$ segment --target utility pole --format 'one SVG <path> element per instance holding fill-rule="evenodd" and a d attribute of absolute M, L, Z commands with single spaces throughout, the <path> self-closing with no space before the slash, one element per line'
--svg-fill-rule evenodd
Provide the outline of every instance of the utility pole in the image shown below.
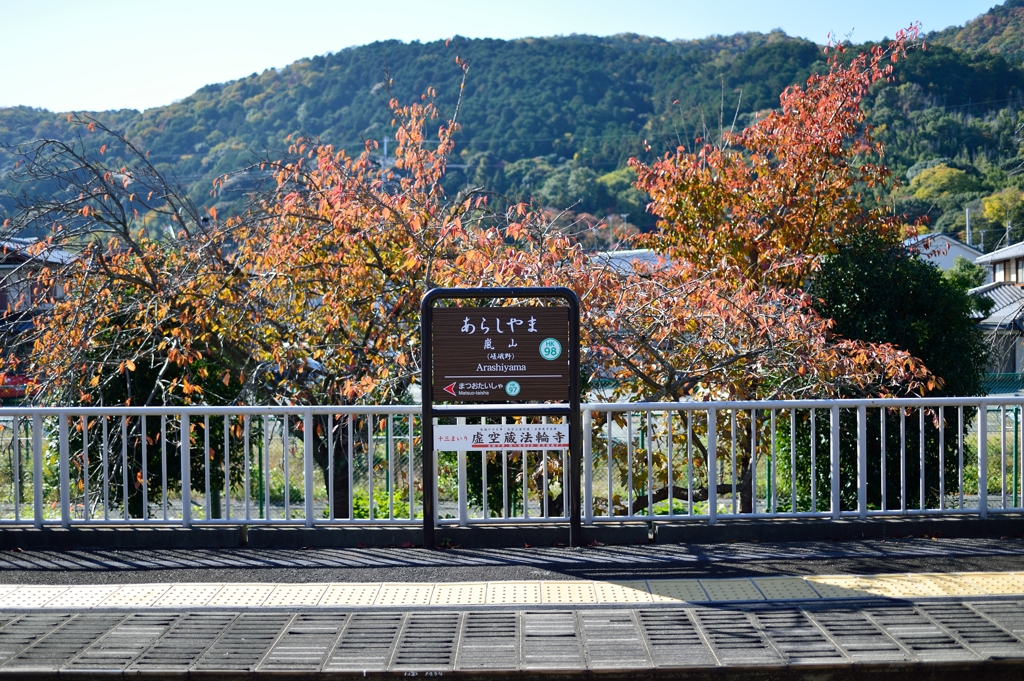
<path fill-rule="evenodd" d="M 966 242 L 968 246 L 972 245 L 972 238 L 970 222 L 970 211 L 969 206 L 966 210 Z"/>

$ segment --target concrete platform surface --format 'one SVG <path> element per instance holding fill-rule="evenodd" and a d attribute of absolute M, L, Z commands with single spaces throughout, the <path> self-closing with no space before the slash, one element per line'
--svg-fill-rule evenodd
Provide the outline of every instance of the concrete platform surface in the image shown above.
<path fill-rule="evenodd" d="M 151 679 L 352 678 L 438 676 L 529 679 L 563 675 L 607 679 L 865 679 L 1024 678 L 1024 541 L 1019 538 L 953 539 L 920 537 L 868 541 L 517 548 L 513 549 L 258 549 L 0 550 L 0 679 L 99 679 L 128 676 Z"/>
<path fill-rule="evenodd" d="M 0 550 L 0 584 L 97 584 L 207 582 L 216 583 L 247 582 L 360 582 L 458 582 L 586 580 L 615 581 L 749 577 L 789 575 L 960 572 L 1024 572 L 1024 539 L 1016 537 L 961 539 L 913 538 L 819 542 L 615 545 L 583 547 L 456 548 L 448 550 L 408 548 L 207 549 L 43 550 Z"/>

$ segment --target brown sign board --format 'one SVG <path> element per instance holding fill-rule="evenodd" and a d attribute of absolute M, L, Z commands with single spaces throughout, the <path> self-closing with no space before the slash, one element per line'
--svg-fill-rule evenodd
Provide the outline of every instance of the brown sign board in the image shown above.
<path fill-rule="evenodd" d="M 451 402 L 495 402 L 570 401 L 570 332 L 568 307 L 517 307 L 459 307 L 434 309 L 432 325 L 432 388 L 436 400 Z"/>

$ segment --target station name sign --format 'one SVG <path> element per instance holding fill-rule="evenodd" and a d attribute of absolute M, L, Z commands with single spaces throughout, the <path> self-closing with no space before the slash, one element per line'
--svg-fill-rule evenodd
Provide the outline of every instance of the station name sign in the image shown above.
<path fill-rule="evenodd" d="M 569 307 L 518 307 L 473 307 L 437 308 L 433 310 L 432 337 L 433 358 L 432 385 L 436 399 L 452 402 L 568 401 L 570 394 Z"/>

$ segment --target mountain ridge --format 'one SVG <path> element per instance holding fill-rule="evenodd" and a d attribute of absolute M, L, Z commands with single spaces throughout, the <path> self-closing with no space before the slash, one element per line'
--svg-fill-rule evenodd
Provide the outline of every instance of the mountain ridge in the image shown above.
<path fill-rule="evenodd" d="M 171 105 L 139 111 L 123 109 L 89 114 L 124 132 L 151 156 L 158 168 L 185 184 L 194 201 L 226 213 L 240 208 L 239 194 L 210 196 L 213 179 L 263 157 L 280 154 L 289 135 L 306 134 L 357 153 L 367 140 L 389 137 L 391 117 L 384 102 L 390 96 L 411 102 L 433 86 L 441 110 L 452 110 L 463 74 L 454 63 L 456 53 L 471 62 L 455 153 L 446 181 L 449 191 L 471 184 L 600 217 L 627 214 L 640 228 L 653 224 L 624 164 L 632 156 L 646 161 L 732 124 L 747 125 L 759 111 L 776 107 L 781 90 L 827 67 L 821 45 L 777 31 L 673 41 L 627 33 L 606 37 L 578 35 L 510 40 L 454 38 L 450 43 L 383 41 L 299 60 L 287 66 L 204 87 Z M 878 138 L 888 146 L 887 163 L 902 177 L 921 160 L 947 158 L 988 178 L 980 187 L 1002 190 L 1014 177 L 1012 169 L 1024 161 L 1016 131 L 1024 94 L 1024 67 L 991 50 L 957 47 L 944 38 L 931 40 L 927 51 L 915 50 L 896 69 L 894 82 L 874 89 L 864 105 Z M 0 143 L 10 144 L 37 137 L 64 137 L 72 133 L 64 114 L 17 106 L 0 110 Z M 14 155 L 0 150 L 0 218 L 14 210 L 17 191 L 38 191 L 41 187 L 11 183 Z M 910 216 L 929 215 L 936 224 L 962 207 L 925 205 L 904 196 L 900 205 Z M 1024 0 L 1012 0 L 1004 14 L 1016 16 Z M 941 228 L 959 228 L 951 216 Z M 235 191 L 250 186 L 240 179 Z M 380 83 L 393 79 L 390 91 Z"/>

